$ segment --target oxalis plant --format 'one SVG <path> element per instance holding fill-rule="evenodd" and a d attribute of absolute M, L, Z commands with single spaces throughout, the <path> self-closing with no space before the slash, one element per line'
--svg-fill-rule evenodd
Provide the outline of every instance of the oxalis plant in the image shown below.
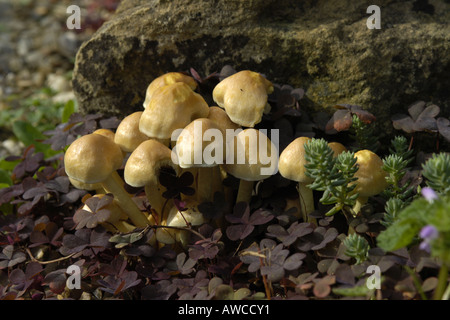
<path fill-rule="evenodd" d="M 348 219 L 355 215 L 352 209 L 358 197 L 358 193 L 353 192 L 356 186 L 353 182 L 357 180 L 354 175 L 358 169 L 356 165 L 356 158 L 353 152 L 346 151 L 341 153 L 335 158 L 334 153 L 324 138 L 318 139 L 314 138 L 305 144 L 306 175 L 314 180 L 308 187 L 314 190 L 323 191 L 323 194 L 319 201 L 325 205 L 335 205 L 324 215 L 331 216 L 339 212 L 343 212 Z"/>
<path fill-rule="evenodd" d="M 420 243 L 420 249 L 430 252 L 431 256 L 437 259 L 441 265 L 438 277 L 438 284 L 434 295 L 434 299 L 448 299 L 450 296 L 450 285 L 447 284 L 448 274 L 448 269 L 450 265 L 450 161 L 450 155 L 445 153 L 435 154 L 423 164 L 423 176 L 426 180 L 426 187 L 421 189 L 421 196 L 416 197 L 409 205 L 405 207 L 394 217 L 390 217 L 391 222 L 387 229 L 381 232 L 377 238 L 377 242 L 379 247 L 386 251 L 394 251 L 398 249 L 403 248 L 415 243 Z M 397 200 L 391 200 L 391 210 L 396 205 L 398 205 Z"/>

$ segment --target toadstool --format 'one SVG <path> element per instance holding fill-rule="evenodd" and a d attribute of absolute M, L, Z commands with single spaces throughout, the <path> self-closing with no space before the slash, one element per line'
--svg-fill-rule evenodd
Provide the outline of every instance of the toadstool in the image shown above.
<path fill-rule="evenodd" d="M 386 180 L 387 172 L 382 169 L 383 165 L 382 159 L 372 151 L 364 149 L 355 153 L 355 157 L 357 158 L 356 165 L 359 167 L 354 176 L 354 177 L 359 178 L 355 181 L 356 187 L 353 192 L 359 195 L 353 208 L 354 214 L 358 214 L 364 204 L 367 203 L 369 197 L 381 193 L 388 185 Z"/>
<path fill-rule="evenodd" d="M 228 173 L 241 180 L 240 181 L 236 202 L 249 202 L 251 199 L 254 182 L 266 179 L 278 171 L 278 152 L 277 148 L 267 136 L 262 131 L 252 128 L 248 128 L 239 132 L 231 141 L 227 141 L 227 155 L 226 162 L 223 166 L 224 170 Z"/>
<path fill-rule="evenodd" d="M 119 124 L 116 130 L 114 141 L 125 153 L 131 153 L 143 142 L 150 139 L 150 138 L 139 130 L 139 121 L 141 116 L 143 112 L 139 111 L 131 114 L 125 117 Z"/>
<path fill-rule="evenodd" d="M 143 104 L 144 109 L 147 107 L 154 93 L 160 88 L 164 86 L 172 84 L 178 82 L 183 82 L 187 84 L 192 90 L 195 90 L 197 86 L 197 82 L 192 77 L 187 75 L 180 72 L 168 72 L 158 77 L 151 81 L 147 88 L 145 100 Z"/>
<path fill-rule="evenodd" d="M 127 183 L 134 187 L 145 187 L 145 193 L 150 204 L 157 214 L 160 222 L 164 219 L 164 206 L 165 200 L 162 195 L 162 190 L 159 181 L 159 176 L 162 169 L 167 167 L 172 169 L 178 174 L 180 169 L 172 162 L 171 155 L 171 151 L 168 147 L 153 139 L 149 139 L 141 143 L 130 155 L 124 169 L 124 178 Z"/>
<path fill-rule="evenodd" d="M 176 155 L 176 160 L 182 169 L 197 168 L 196 191 L 197 193 L 196 198 L 198 202 L 208 201 L 212 201 L 214 193 L 221 186 L 214 183 L 220 176 L 220 170 L 219 165 L 223 163 L 226 157 L 226 145 L 223 133 L 219 126 L 212 120 L 205 118 L 200 118 L 193 121 L 183 129 L 177 139 L 176 144 L 173 150 Z"/>
<path fill-rule="evenodd" d="M 175 83 L 158 88 L 155 92 L 149 104 L 140 117 L 139 126 L 139 130 L 150 138 L 163 139 L 170 139 L 175 130 L 183 128 L 197 118 L 204 118 L 208 116 L 209 111 L 209 107 L 203 97 L 194 91 L 185 82 L 175 82 Z"/>
<path fill-rule="evenodd" d="M 144 214 L 140 211 L 136 204 L 125 190 L 123 186 L 123 181 L 116 171 L 122 166 L 123 159 L 122 150 L 110 139 L 102 135 L 96 134 L 88 134 L 77 139 L 70 145 L 65 154 L 64 159 L 65 171 L 70 178 L 84 183 L 91 184 L 100 183 L 107 193 L 113 194 L 118 204 L 127 214 L 133 223 L 138 227 L 140 227 L 148 225 L 148 221 Z"/>
<path fill-rule="evenodd" d="M 298 188 L 299 196 L 302 207 L 303 218 L 305 222 L 313 221 L 307 215 L 315 210 L 314 205 L 313 192 L 307 185 L 313 182 L 313 179 L 307 176 L 305 166 L 306 162 L 304 145 L 312 139 L 308 137 L 298 137 L 289 144 L 282 152 L 280 156 L 278 167 L 280 173 L 284 178 L 298 182 Z"/>
<path fill-rule="evenodd" d="M 263 113 L 268 110 L 268 95 L 272 93 L 274 89 L 272 83 L 260 74 L 249 70 L 243 70 L 232 75 L 224 79 L 216 85 L 213 91 L 213 100 L 217 103 L 219 107 L 224 108 L 230 119 L 235 123 L 247 127 L 253 127 L 261 121 Z"/>

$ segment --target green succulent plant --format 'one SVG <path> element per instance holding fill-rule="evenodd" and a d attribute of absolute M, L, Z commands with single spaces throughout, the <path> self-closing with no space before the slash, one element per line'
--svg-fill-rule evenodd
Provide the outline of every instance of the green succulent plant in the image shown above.
<path fill-rule="evenodd" d="M 408 143 L 407 139 L 403 136 L 396 136 L 391 141 L 391 145 L 393 146 L 389 148 L 390 153 L 401 157 L 406 161 L 408 165 L 412 162 L 413 158 L 413 149 L 410 149 Z"/>
<path fill-rule="evenodd" d="M 406 206 L 405 202 L 404 202 L 398 198 L 393 197 L 387 200 L 385 206 L 385 213 L 381 222 L 380 223 L 387 228 L 391 225 L 396 221 L 400 211 Z"/>
<path fill-rule="evenodd" d="M 423 170 L 422 175 L 427 179 L 426 182 L 427 185 L 437 192 L 443 194 L 450 194 L 450 153 L 440 153 L 438 154 L 434 154 L 423 166 Z"/>
<path fill-rule="evenodd" d="M 350 131 L 352 132 L 351 137 L 356 141 L 357 147 L 359 150 L 363 149 L 367 149 L 376 152 L 380 145 L 378 138 L 375 134 L 373 128 L 370 124 L 363 122 L 355 113 L 352 117 L 352 125 Z"/>
<path fill-rule="evenodd" d="M 333 215 L 340 211 L 351 213 L 351 208 L 354 204 L 359 194 L 351 192 L 355 189 L 356 185 L 350 183 L 358 179 L 353 176 L 358 169 L 356 165 L 356 159 L 353 152 L 343 152 L 336 157 L 333 156 L 333 152 L 324 139 L 313 139 L 305 144 L 305 158 L 308 162 L 305 166 L 306 170 L 306 175 L 314 180 L 308 187 L 314 190 L 323 191 L 323 195 L 319 201 L 325 205 L 335 205 L 325 214 L 329 216 Z"/>
<path fill-rule="evenodd" d="M 344 239 L 343 243 L 346 248 L 345 254 L 348 256 L 356 259 L 356 264 L 360 264 L 365 261 L 366 261 L 368 256 L 368 252 L 370 248 L 369 244 L 366 239 L 357 234 L 350 234 Z"/>
<path fill-rule="evenodd" d="M 390 211 L 389 215 L 384 218 L 385 225 L 388 225 L 387 229 L 383 231 L 378 235 L 377 240 L 378 246 L 386 251 L 393 251 L 417 243 L 422 239 L 420 246 L 421 250 L 429 251 L 431 255 L 441 261 L 441 270 L 439 274 L 438 286 L 435 292 L 434 299 L 441 299 L 444 294 L 450 262 L 450 157 L 445 152 L 438 154 L 434 154 L 423 166 L 423 174 L 427 186 L 421 189 L 422 197 L 418 197 L 408 205 L 401 207 L 401 203 L 394 200 L 388 201 L 386 208 Z M 450 290 L 450 286 L 446 291 Z"/>

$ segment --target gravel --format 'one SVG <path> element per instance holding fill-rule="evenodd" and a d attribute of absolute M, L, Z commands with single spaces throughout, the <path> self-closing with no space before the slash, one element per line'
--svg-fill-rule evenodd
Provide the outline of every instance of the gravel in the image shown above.
<path fill-rule="evenodd" d="M 99 1 L 89 0 L 0 0 L 0 112 L 14 108 L 18 108 L 23 100 L 31 97 L 42 88 L 47 87 L 58 93 L 52 98 L 58 102 L 64 102 L 70 99 L 74 99 L 70 81 L 76 53 L 81 44 L 90 38 L 97 28 L 113 14 L 114 8 L 118 1 L 106 0 Z M 10 131 L 0 124 L 0 159 L 11 154 L 17 155 L 21 153 L 24 146 L 15 139 Z M 81 30 L 68 30 L 66 22 L 71 14 L 66 12 L 69 5 L 78 5 L 81 10 Z"/>

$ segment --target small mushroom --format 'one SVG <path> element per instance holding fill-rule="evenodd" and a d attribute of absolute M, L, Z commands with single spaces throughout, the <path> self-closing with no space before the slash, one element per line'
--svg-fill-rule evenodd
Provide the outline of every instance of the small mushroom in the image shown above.
<path fill-rule="evenodd" d="M 232 75 L 221 81 L 213 90 L 213 100 L 217 103 L 219 107 L 224 108 L 230 119 L 235 123 L 247 127 L 253 127 L 261 121 L 263 113 L 267 113 L 270 108 L 268 101 L 268 95 L 272 93 L 274 89 L 272 83 L 257 72 L 247 70 L 243 70 Z"/>
<path fill-rule="evenodd" d="M 386 179 L 387 173 L 382 169 L 383 165 L 382 159 L 375 153 L 369 150 L 361 150 L 355 153 L 355 157 L 357 158 L 356 164 L 359 168 L 353 177 L 359 178 L 354 182 L 356 185 L 354 192 L 359 194 L 354 207 L 353 208 L 354 213 L 357 214 L 360 212 L 362 206 L 367 203 L 369 197 L 379 194 L 388 186 Z"/>
<path fill-rule="evenodd" d="M 163 211 L 165 200 L 162 195 L 163 191 L 162 187 L 159 182 L 159 177 L 161 169 L 166 167 L 172 169 L 178 174 L 180 170 L 172 161 L 171 155 L 172 153 L 168 147 L 153 139 L 149 139 L 141 143 L 130 155 L 124 169 L 124 178 L 127 183 L 134 187 L 145 187 L 145 191 L 148 201 L 159 217 L 160 221 L 164 219 L 164 213 Z"/>
<path fill-rule="evenodd" d="M 139 126 L 139 130 L 144 134 L 151 138 L 162 139 L 171 139 L 175 130 L 183 128 L 197 118 L 204 118 L 208 116 L 209 111 L 209 107 L 203 97 L 194 91 L 185 82 L 175 82 L 175 83 L 158 88 L 155 92 L 149 104 L 140 117 Z"/>
<path fill-rule="evenodd" d="M 220 185 L 217 184 L 220 174 L 220 170 L 219 165 L 223 163 L 226 157 L 226 145 L 223 132 L 219 126 L 212 120 L 205 118 L 200 118 L 193 121 L 183 129 L 178 138 L 174 150 L 178 164 L 182 169 L 196 168 L 197 177 L 196 182 L 196 198 L 198 202 L 212 201 L 213 197 L 215 191 L 219 191 Z"/>
<path fill-rule="evenodd" d="M 147 107 L 152 97 L 156 90 L 164 86 L 172 84 L 176 82 L 183 82 L 187 84 L 192 90 L 195 90 L 197 86 L 197 82 L 191 77 L 185 74 L 178 72 L 169 72 L 156 78 L 151 82 L 147 88 L 145 100 L 143 104 L 144 109 Z"/>
<path fill-rule="evenodd" d="M 181 228 L 186 227 L 193 227 L 202 225 L 205 221 L 203 214 L 199 211 L 195 202 L 187 202 L 185 206 L 187 209 L 183 211 L 179 211 L 177 207 L 175 206 L 172 207 L 169 213 L 166 221 L 166 225 L 170 227 L 177 227 Z M 173 244 L 176 242 L 180 242 L 185 248 L 189 239 L 189 231 L 185 230 L 170 228 L 158 228 L 156 231 L 156 239 L 160 242 L 166 244 Z"/>
<path fill-rule="evenodd" d="M 139 121 L 141 116 L 143 112 L 139 111 L 131 114 L 122 119 L 117 128 L 115 133 L 114 142 L 126 153 L 132 153 L 142 142 L 151 139 L 139 130 Z"/>
<path fill-rule="evenodd" d="M 109 217 L 103 221 L 100 219 L 95 221 L 90 225 L 87 226 L 90 228 L 94 228 L 99 222 L 103 226 L 108 230 L 112 232 L 118 231 L 124 233 L 132 232 L 136 227 L 125 221 L 128 217 L 124 211 L 117 205 L 117 200 L 114 199 L 103 208 L 108 210 L 110 213 Z M 81 209 L 92 213 L 92 211 L 86 203 Z M 106 195 L 104 194 L 94 194 L 93 197 L 101 199 Z"/>
<path fill-rule="evenodd" d="M 305 166 L 306 162 L 305 157 L 305 153 L 304 144 L 312 139 L 308 137 L 298 137 L 289 144 L 281 153 L 278 166 L 279 171 L 282 176 L 287 179 L 298 182 L 298 189 L 300 201 L 302 205 L 303 221 L 310 222 L 313 220 L 307 215 L 315 210 L 314 204 L 313 192 L 307 185 L 313 182 L 313 179 L 307 176 Z"/>
<path fill-rule="evenodd" d="M 239 131 L 236 130 L 242 130 L 241 126 L 231 121 L 225 110 L 219 107 L 215 106 L 211 106 L 209 112 L 208 119 L 212 120 L 222 131 L 223 136 L 225 140 L 228 132 L 230 136 L 234 136 L 235 133 Z M 219 177 L 214 177 L 214 186 L 220 185 L 220 191 L 224 191 L 227 199 L 231 199 L 233 190 L 229 187 L 223 186 L 223 181 L 227 176 L 227 172 L 223 168 L 223 164 L 219 164 L 220 172 L 215 172 L 216 174 L 219 173 Z"/>
<path fill-rule="evenodd" d="M 79 138 L 72 143 L 67 150 L 64 157 L 65 170 L 68 176 L 73 179 L 84 183 L 91 184 L 100 183 L 107 193 L 113 194 L 118 204 L 127 214 L 133 223 L 138 227 L 140 227 L 148 225 L 148 221 L 144 214 L 140 211 L 136 204 L 125 190 L 123 180 L 118 174 L 116 170 L 122 166 L 123 158 L 122 150 L 110 139 L 104 136 L 97 134 L 89 134 Z"/>
<path fill-rule="evenodd" d="M 278 170 L 278 152 L 277 148 L 267 136 L 259 130 L 253 128 L 249 128 L 239 132 L 231 141 L 228 141 L 226 162 L 223 166 L 224 170 L 228 173 L 241 180 L 240 181 L 236 202 L 250 202 L 253 190 L 254 182 L 263 180 L 275 174 Z"/>

